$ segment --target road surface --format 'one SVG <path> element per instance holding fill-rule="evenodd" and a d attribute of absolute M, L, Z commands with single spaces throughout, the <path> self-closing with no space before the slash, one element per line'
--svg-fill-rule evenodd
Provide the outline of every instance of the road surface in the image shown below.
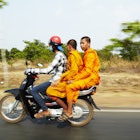
<path fill-rule="evenodd" d="M 89 124 L 83 127 L 72 127 L 67 123 L 59 123 L 55 121 L 49 121 L 45 119 L 35 120 L 33 120 L 28 117 L 27 116 L 24 120 L 17 124 L 9 124 L 0 119 L 0 140 L 4 139 L 7 140 L 66 140 L 118 140 L 140 140 L 140 111 L 139 109 L 135 110 L 129 110 L 131 109 L 124 110 L 104 109 L 101 111 L 95 111 L 94 117 L 93 118 Z"/>

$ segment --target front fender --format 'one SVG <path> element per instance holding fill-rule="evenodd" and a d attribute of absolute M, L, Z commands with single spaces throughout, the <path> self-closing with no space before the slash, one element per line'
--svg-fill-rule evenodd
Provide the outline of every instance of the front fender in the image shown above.
<path fill-rule="evenodd" d="M 13 96 L 17 96 L 19 94 L 20 90 L 19 88 L 15 88 L 13 89 L 5 90 L 4 93 L 10 93 L 15 95 Z"/>
<path fill-rule="evenodd" d="M 11 89 L 3 91 L 6 93 L 10 93 L 14 95 L 16 100 L 22 101 L 21 100 L 20 93 L 20 89 L 18 88 L 14 88 L 16 89 Z"/>

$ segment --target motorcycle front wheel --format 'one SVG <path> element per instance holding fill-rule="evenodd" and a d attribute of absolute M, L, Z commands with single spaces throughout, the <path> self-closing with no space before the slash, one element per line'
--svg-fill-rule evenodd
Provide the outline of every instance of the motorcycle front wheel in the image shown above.
<path fill-rule="evenodd" d="M 4 96 L 0 101 L 0 115 L 3 120 L 9 123 L 17 123 L 21 121 L 25 116 L 26 112 L 25 114 L 25 110 L 23 104 L 18 100 L 16 100 L 14 95 L 12 94 L 8 94 Z"/>
<path fill-rule="evenodd" d="M 75 126 L 80 127 L 85 125 L 89 123 L 93 117 L 94 111 L 93 112 L 93 107 L 86 101 L 82 99 L 78 99 L 76 103 L 74 104 L 73 109 L 73 118 L 71 119 L 69 119 L 69 121 L 71 124 L 71 126 Z"/>

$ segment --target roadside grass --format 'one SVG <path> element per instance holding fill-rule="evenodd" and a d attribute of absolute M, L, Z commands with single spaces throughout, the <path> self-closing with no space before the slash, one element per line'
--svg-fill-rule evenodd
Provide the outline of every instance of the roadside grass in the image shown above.
<path fill-rule="evenodd" d="M 100 87 L 120 86 L 125 86 L 136 87 L 140 86 L 140 62 L 136 61 L 127 61 L 120 58 L 113 57 L 110 61 L 107 61 L 101 62 L 101 67 L 100 72 L 101 78 Z M 0 63 L 0 89 L 8 86 L 11 87 L 15 86 L 19 86 L 22 81 L 25 77 L 24 72 L 27 67 L 25 64 L 25 60 L 17 60 L 16 62 L 11 65 L 5 64 Z M 38 84 L 49 79 L 50 76 L 48 75 L 39 75 L 39 79 L 36 82 L 36 84 Z M 29 68 L 33 68 L 37 67 L 37 65 L 36 63 L 28 62 L 29 65 L 28 66 Z M 44 68 L 48 66 L 48 64 L 44 64 L 43 66 Z"/>
<path fill-rule="evenodd" d="M 140 73 L 140 61 L 131 61 L 125 60 L 121 58 L 115 57 L 114 56 L 111 60 L 107 61 L 102 61 L 101 63 L 101 67 L 100 71 L 103 72 L 119 73 L 121 72 L 128 73 Z"/>

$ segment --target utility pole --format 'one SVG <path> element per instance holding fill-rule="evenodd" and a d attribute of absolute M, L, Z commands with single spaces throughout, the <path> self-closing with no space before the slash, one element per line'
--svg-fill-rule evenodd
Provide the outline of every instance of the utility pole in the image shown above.
<path fill-rule="evenodd" d="M 0 81 L 0 83 L 6 85 L 4 86 L 8 86 L 8 70 L 6 58 L 6 50 L 5 49 L 1 49 L 1 55 L 2 61 L 3 71 L 4 77 L 4 81 Z"/>
<path fill-rule="evenodd" d="M 0 84 L 5 84 L 7 87 L 8 83 L 8 69 L 6 59 L 6 50 L 1 48 L 1 56 L 3 69 L 4 75 L 4 81 L 0 81 Z M 7 1 L 6 3 L 5 0 L 0 0 L 0 9 L 4 7 L 3 6 L 7 5 Z"/>

